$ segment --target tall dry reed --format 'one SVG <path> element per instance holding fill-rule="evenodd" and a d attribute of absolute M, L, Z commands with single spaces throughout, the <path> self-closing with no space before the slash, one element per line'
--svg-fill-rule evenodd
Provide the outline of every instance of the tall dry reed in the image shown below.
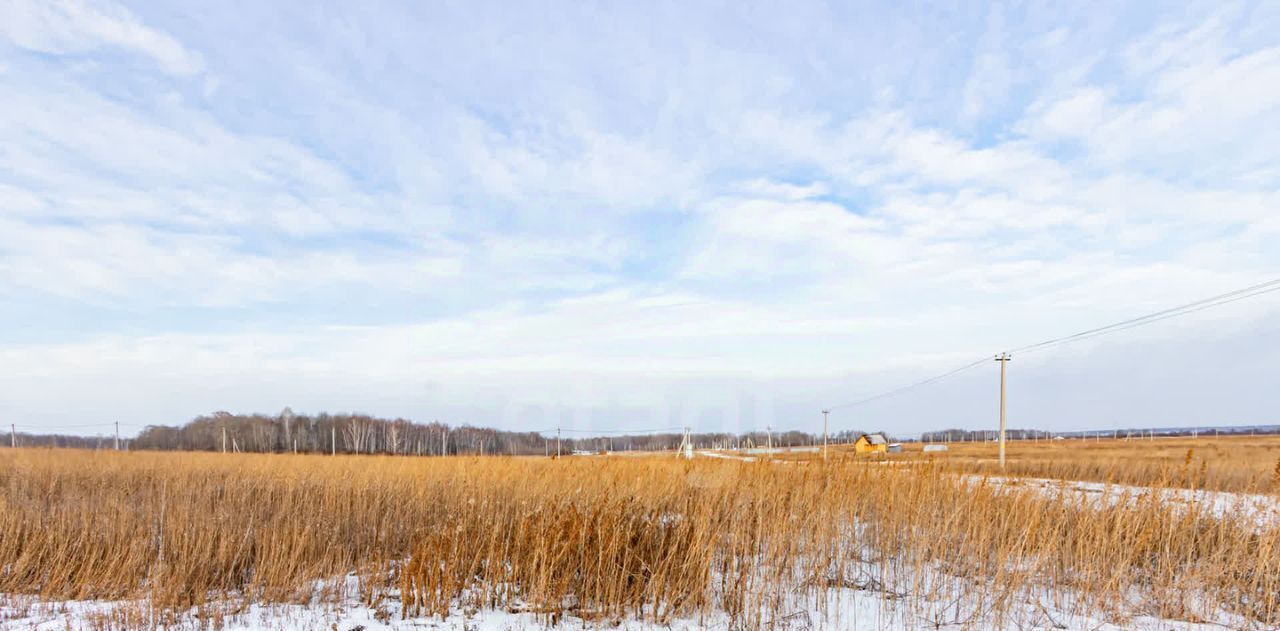
<path fill-rule="evenodd" d="M 354 572 L 364 577 L 368 598 L 397 595 L 411 614 L 443 614 L 453 607 L 500 607 L 607 621 L 635 617 L 663 621 L 679 616 L 723 616 L 739 627 L 766 627 L 804 602 L 820 605 L 838 589 L 874 590 L 917 619 L 979 627 L 1018 617 L 1029 602 L 1060 612 L 1114 617 L 1148 614 L 1180 619 L 1213 618 L 1223 612 L 1262 624 L 1280 624 L 1280 528 L 1202 506 L 1164 503 L 1157 496 L 1109 503 L 1075 493 L 1024 489 L 951 475 L 937 466 L 870 467 L 857 463 L 790 465 L 664 458 L 572 459 L 338 457 L 86 452 L 19 449 L 0 453 L 0 592 L 38 594 L 43 600 L 145 598 L 163 610 L 227 599 L 288 603 L 326 596 L 315 581 Z"/>

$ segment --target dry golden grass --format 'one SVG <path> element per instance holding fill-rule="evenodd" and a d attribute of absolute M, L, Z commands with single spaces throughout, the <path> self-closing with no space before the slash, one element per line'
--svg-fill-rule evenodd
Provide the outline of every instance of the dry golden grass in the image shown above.
<path fill-rule="evenodd" d="M 981 626 L 1016 615 L 1020 604 L 1034 601 L 1064 612 L 1125 616 L 1143 614 L 1188 620 L 1228 613 L 1266 625 L 1280 624 L 1280 529 L 1198 507 L 1168 505 L 1155 499 L 1110 503 L 971 481 L 929 464 L 916 467 L 870 467 L 839 461 L 794 466 L 669 458 L 428 458 L 89 452 L 21 449 L 0 451 L 0 593 L 38 594 L 43 600 L 146 598 L 161 611 L 220 601 L 297 602 L 316 597 L 316 580 L 359 572 L 369 598 L 397 593 L 409 613 L 442 614 L 452 605 L 514 608 L 607 621 L 633 617 L 664 621 L 676 616 L 727 616 L 735 627 L 758 628 L 789 612 L 796 598 L 825 599 L 834 586 L 883 591 L 923 620 Z"/>
<path fill-rule="evenodd" d="M 1280 492 L 1280 436 L 1234 436 L 1226 437 L 1079 440 L 1039 441 L 1013 441 L 1008 443 L 1006 475 L 1106 482 L 1144 486 L 1168 486 L 1237 492 L 1262 493 Z M 929 454 L 931 458 L 970 472 L 998 474 L 998 446 L 994 443 L 949 443 L 949 452 Z M 907 444 L 902 457 L 909 459 L 921 456 L 919 444 Z"/>

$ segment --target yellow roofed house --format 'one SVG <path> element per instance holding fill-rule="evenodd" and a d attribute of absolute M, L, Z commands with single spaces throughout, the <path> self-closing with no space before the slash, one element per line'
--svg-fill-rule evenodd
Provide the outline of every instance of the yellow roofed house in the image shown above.
<path fill-rule="evenodd" d="M 888 443 L 883 434 L 875 433 L 877 434 L 864 434 L 860 436 L 854 444 L 854 451 L 859 454 L 866 453 L 887 453 Z"/>

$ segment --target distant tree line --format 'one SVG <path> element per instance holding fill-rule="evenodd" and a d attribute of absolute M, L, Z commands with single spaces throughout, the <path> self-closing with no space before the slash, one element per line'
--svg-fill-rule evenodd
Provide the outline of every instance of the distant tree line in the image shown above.
<path fill-rule="evenodd" d="M 453 426 L 439 422 L 419 423 L 400 418 L 386 419 L 360 414 L 296 414 L 287 408 L 278 415 L 217 413 L 201 416 L 181 426 L 149 426 L 127 443 L 129 449 L 285 453 L 395 454 L 431 456 L 446 455 L 544 455 L 607 451 L 657 451 L 678 449 L 684 436 L 681 432 L 671 432 L 585 437 L 565 432 L 558 437 L 552 433 L 514 432 L 467 425 Z M 821 445 L 822 436 L 796 431 L 779 432 L 719 433 L 699 433 L 690 435 L 696 448 L 789 447 Z M 852 442 L 861 432 L 847 431 L 831 435 L 831 443 Z"/>
<path fill-rule="evenodd" d="M 400 418 L 383 419 L 361 414 L 295 414 L 287 408 L 278 415 L 217 413 L 199 417 L 181 426 L 147 426 L 130 444 L 131 449 L 253 452 L 266 453 L 320 453 L 430 455 L 483 454 L 531 454 L 544 452 L 545 439 L 535 432 L 508 432 L 486 428 L 467 426 L 454 427 L 438 422 L 422 424 Z"/>
<path fill-rule="evenodd" d="M 287 407 L 280 414 L 235 414 L 224 411 L 203 415 L 181 425 L 149 425 L 134 438 L 120 438 L 121 449 L 171 451 L 225 451 L 229 452 L 379 454 L 437 456 L 442 455 L 546 455 L 609 451 L 665 451 L 678 449 L 684 437 L 681 431 L 585 437 L 567 429 L 558 436 L 553 432 L 512 432 L 468 425 L 454 426 L 441 422 L 419 423 L 400 418 L 388 419 L 362 414 L 297 414 Z M 696 449 L 719 449 L 821 446 L 822 435 L 793 431 L 730 433 L 695 433 L 690 435 Z M 64 435 L 19 433 L 16 438 L 19 446 L 111 449 L 116 445 L 112 436 L 87 437 Z M 831 444 L 851 443 L 863 432 L 848 429 L 829 435 Z"/>
<path fill-rule="evenodd" d="M 926 432 L 920 435 L 920 442 L 980 442 L 998 440 L 998 430 L 968 430 L 959 428 L 937 431 Z M 1050 439 L 1055 435 L 1051 432 L 1042 430 L 1006 429 L 1006 436 L 1007 440 L 1031 440 L 1035 439 L 1042 440 Z"/>
<path fill-rule="evenodd" d="M 278 415 L 217 413 L 199 417 L 181 426 L 149 426 L 128 443 L 130 449 L 155 450 L 225 451 L 271 453 L 311 453 L 437 455 L 546 455 L 562 453 L 635 450 L 640 452 L 678 449 L 683 437 L 682 432 L 672 432 L 586 437 L 565 432 L 558 438 L 552 433 L 514 432 L 467 425 L 453 426 L 441 422 L 417 423 L 402 418 L 386 419 L 360 414 L 296 414 L 287 408 Z M 692 438 L 696 448 L 763 447 L 771 442 L 765 432 L 743 433 L 693 433 Z M 795 431 L 772 433 L 773 446 L 800 446 L 821 444 L 821 436 Z"/>

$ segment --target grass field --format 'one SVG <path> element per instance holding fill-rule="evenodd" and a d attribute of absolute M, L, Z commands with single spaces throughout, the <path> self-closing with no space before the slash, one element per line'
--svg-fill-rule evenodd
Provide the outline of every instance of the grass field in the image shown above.
<path fill-rule="evenodd" d="M 1073 494 L 994 483 L 955 470 L 983 470 L 993 453 L 991 445 L 964 445 L 931 462 L 908 452 L 919 466 L 872 466 L 846 456 L 799 465 L 665 457 L 485 458 L 338 457 L 196 453 L 130 453 L 19 449 L 0 451 L 0 593 L 43 601 L 105 600 L 135 603 L 92 622 L 99 628 L 148 626 L 196 608 L 214 627 L 224 603 L 322 603 L 336 598 L 326 580 L 355 574 L 363 602 L 395 601 L 397 615 L 445 618 L 460 609 L 533 612 L 542 625 L 571 620 L 590 623 L 699 621 L 734 628 L 778 627 L 803 606 L 822 613 L 839 593 L 873 593 L 907 621 L 956 628 L 1015 628 L 1078 617 L 1124 624 L 1138 616 L 1265 628 L 1280 624 L 1280 528 L 1221 508 L 1163 501 L 1155 494 L 1131 501 L 1099 502 Z M 1074 475 L 1139 484 L 1170 484 L 1169 470 L 1224 488 L 1258 490 L 1277 442 L 1258 446 L 1220 438 L 1209 446 L 1171 441 L 1154 451 L 1143 444 L 1017 444 L 1011 448 L 1011 470 L 1033 476 Z M 1237 462 L 1214 464 L 1214 453 Z"/>
<path fill-rule="evenodd" d="M 1002 472 L 998 465 L 998 444 L 991 442 L 970 442 L 948 443 L 948 452 L 924 454 L 920 443 L 903 444 L 903 453 L 885 457 L 893 461 L 916 461 L 926 459 L 960 471 L 1069 480 L 1081 480 L 1145 486 L 1169 486 L 1234 492 L 1267 493 L 1280 491 L 1280 436 L 1267 436 L 1122 438 L 1114 439 L 1011 441 L 1007 444 L 1007 465 Z M 852 457 L 851 447 L 840 445 L 830 449 L 835 457 Z M 811 453 L 781 455 L 785 459 L 810 460 L 819 457 Z"/>

